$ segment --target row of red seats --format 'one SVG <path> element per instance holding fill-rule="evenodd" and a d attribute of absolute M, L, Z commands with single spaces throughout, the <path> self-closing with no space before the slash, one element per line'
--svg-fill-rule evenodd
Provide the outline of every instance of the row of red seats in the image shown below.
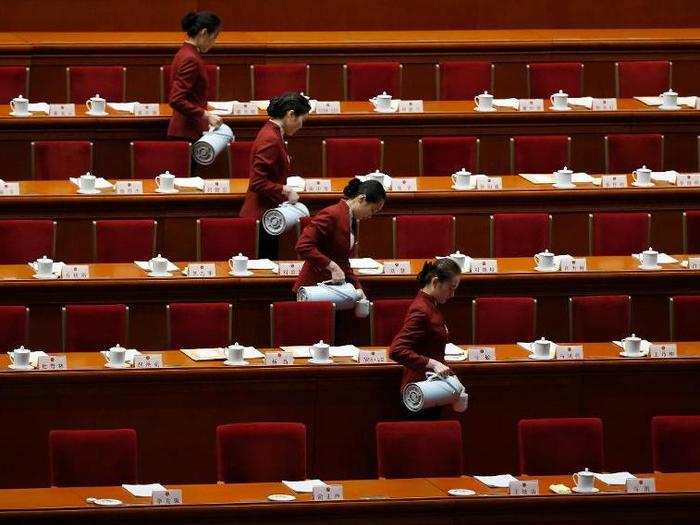
<path fill-rule="evenodd" d="M 466 62 L 445 62 L 435 65 L 435 98 L 447 100 L 468 100 L 485 91 L 494 92 L 494 63 L 480 61 Z M 365 100 L 385 91 L 396 97 L 401 98 L 403 65 L 397 62 L 362 62 L 343 65 L 344 96 L 346 100 Z M 124 102 L 126 94 L 126 68 L 119 66 L 81 66 L 66 68 L 67 102 L 82 103 L 97 93 L 111 102 Z M 616 62 L 614 82 L 616 97 L 655 96 L 671 87 L 673 64 L 669 61 L 646 61 Z M 309 64 L 307 63 L 250 65 L 250 90 L 253 99 L 268 99 L 287 91 L 297 91 L 312 95 L 313 91 L 309 81 L 310 69 Z M 573 97 L 584 96 L 584 64 L 576 62 L 560 63 L 535 63 L 527 65 L 527 96 L 533 98 L 548 98 L 552 93 L 563 90 Z M 0 101 L 6 103 L 20 93 L 29 94 L 30 69 L 18 66 L 0 67 Z M 208 65 L 209 100 L 219 100 L 220 68 L 215 65 Z M 169 92 L 171 74 L 170 66 L 161 66 L 160 71 L 160 101 L 166 103 Z"/>
<path fill-rule="evenodd" d="M 216 427 L 217 476 L 219 481 L 230 483 L 251 482 L 266 482 L 306 479 L 308 475 L 306 426 L 300 423 L 270 422 L 266 423 L 235 423 Z M 137 432 L 132 429 L 108 430 L 54 430 L 49 433 L 50 480 L 51 486 L 105 486 L 139 482 Z M 454 477 L 464 474 L 462 428 L 458 421 L 415 422 L 379 422 L 376 426 L 377 475 L 381 478 Z M 521 473 L 529 476 L 570 474 L 588 468 L 596 473 L 605 470 L 603 446 L 603 421 L 597 418 L 562 418 L 558 419 L 525 419 L 518 422 L 518 452 Z M 651 427 L 654 470 L 662 472 L 684 472 L 700 470 L 700 416 L 655 416 L 651 422 Z"/>
<path fill-rule="evenodd" d="M 156 243 L 157 221 L 149 219 L 93 220 L 93 246 L 91 254 L 86 254 L 82 262 L 121 263 L 151 259 L 158 251 Z M 581 246 L 575 255 L 622 256 L 640 252 L 650 247 L 651 217 L 649 213 L 626 212 L 622 213 L 597 213 L 589 215 L 589 238 L 587 246 Z M 450 215 L 405 215 L 393 217 L 393 240 L 392 253 L 395 258 L 430 258 L 451 253 L 460 248 L 456 241 L 456 218 Z M 490 216 L 490 257 L 530 257 L 552 246 L 551 215 L 544 213 L 503 213 Z M 243 218 L 203 218 L 197 220 L 196 251 L 198 261 L 223 261 L 240 252 L 252 259 L 257 258 L 259 221 Z M 33 261 L 44 255 L 54 258 L 56 251 L 56 221 L 38 219 L 34 220 L 0 220 L 0 264 L 20 264 Z M 683 253 L 700 253 L 700 211 L 683 212 Z"/>
<path fill-rule="evenodd" d="M 537 327 L 537 300 L 530 297 L 478 297 L 473 300 L 471 309 L 463 307 L 462 317 L 472 316 L 472 344 L 513 344 L 520 341 L 532 341 L 539 335 Z M 83 352 L 105 350 L 117 343 L 129 346 L 129 307 L 123 304 L 65 305 L 62 310 L 62 350 L 68 352 Z M 233 307 L 228 303 L 172 303 L 166 306 L 167 347 L 172 349 L 223 347 L 233 343 L 232 325 Z M 578 296 L 569 298 L 569 340 L 573 342 L 594 342 L 620 340 L 630 335 L 632 313 L 631 298 L 627 295 L 605 295 L 601 296 Z M 331 302 L 275 302 L 270 305 L 271 346 L 292 345 L 306 345 L 319 340 L 334 342 L 335 311 Z M 388 346 L 402 326 L 411 299 L 383 299 L 372 302 L 370 316 L 371 345 Z M 700 327 L 697 322 L 697 312 L 700 307 L 700 295 L 671 296 L 669 302 L 671 341 L 700 341 Z M 29 341 L 29 308 L 22 306 L 0 306 L 0 351 L 9 351 Z"/>
<path fill-rule="evenodd" d="M 416 171 L 406 175 L 433 176 L 448 176 L 463 168 L 478 174 L 481 164 L 480 139 L 472 136 L 435 136 L 420 138 L 417 145 L 419 162 Z M 89 141 L 37 141 L 31 143 L 30 178 L 36 180 L 65 180 L 94 170 L 94 144 Z M 384 141 L 378 138 L 335 138 L 323 140 L 321 150 L 322 177 L 347 178 L 383 169 L 385 164 Z M 551 173 L 566 166 L 571 167 L 571 137 L 564 135 L 512 136 L 509 141 L 510 173 Z M 664 170 L 664 136 L 660 134 L 615 134 L 604 136 L 604 164 L 606 173 L 630 173 L 643 165 L 658 171 Z M 167 170 L 178 176 L 185 177 L 190 175 L 191 144 L 183 141 L 135 141 L 130 143 L 130 179 L 150 179 Z M 229 178 L 248 178 L 253 141 L 234 141 L 227 148 Z M 698 142 L 698 163 L 700 167 L 700 136 Z"/>

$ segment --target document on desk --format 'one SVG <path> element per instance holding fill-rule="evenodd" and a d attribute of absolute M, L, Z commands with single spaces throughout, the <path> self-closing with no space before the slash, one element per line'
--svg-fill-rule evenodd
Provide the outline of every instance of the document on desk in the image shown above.
<path fill-rule="evenodd" d="M 158 483 L 151 484 L 123 484 L 122 487 L 134 496 L 139 497 L 151 497 L 153 491 L 167 491 L 166 487 Z"/>
<path fill-rule="evenodd" d="M 292 490 L 299 493 L 312 493 L 315 486 L 326 486 L 326 483 L 325 483 L 319 479 L 306 479 L 308 480 L 296 481 L 282 481 L 282 483 Z"/>
<path fill-rule="evenodd" d="M 509 474 L 504 475 L 482 476 L 474 476 L 477 480 L 491 488 L 508 488 L 511 482 L 518 481 L 515 477 Z"/>

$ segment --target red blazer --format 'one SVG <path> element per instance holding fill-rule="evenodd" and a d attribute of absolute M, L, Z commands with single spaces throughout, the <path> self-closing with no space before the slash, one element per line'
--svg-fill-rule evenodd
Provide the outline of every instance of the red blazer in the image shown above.
<path fill-rule="evenodd" d="M 240 213 L 241 217 L 260 219 L 266 210 L 276 207 L 287 199 L 282 191 L 288 177 L 290 168 L 290 160 L 281 130 L 277 124 L 268 121 L 260 130 L 252 146 L 248 190 Z"/>
<path fill-rule="evenodd" d="M 196 47 L 186 42 L 176 54 L 172 62 L 171 85 L 169 96 L 169 104 L 173 110 L 168 129 L 168 137 L 181 138 L 197 141 L 208 128 L 208 123 L 204 115 L 207 105 L 208 78 L 206 72 L 205 63 Z"/>
<path fill-rule="evenodd" d="M 314 285 L 319 282 L 331 279 L 331 274 L 327 267 L 331 260 L 337 263 L 346 275 L 346 281 L 353 283 L 355 287 L 361 288 L 350 266 L 349 259 L 354 250 L 350 245 L 350 233 L 352 227 L 350 223 L 349 208 L 345 200 L 322 210 L 312 218 L 303 231 L 296 245 L 296 252 L 305 262 L 293 288 L 295 294 L 300 286 Z"/>
<path fill-rule="evenodd" d="M 393 340 L 389 350 L 389 357 L 405 367 L 402 382 L 402 387 L 408 383 L 425 379 L 426 368 L 429 358 L 443 362 L 445 346 L 448 341 L 448 332 L 443 315 L 438 308 L 436 302 L 426 293 L 420 291 L 410 306 L 401 329 Z"/>

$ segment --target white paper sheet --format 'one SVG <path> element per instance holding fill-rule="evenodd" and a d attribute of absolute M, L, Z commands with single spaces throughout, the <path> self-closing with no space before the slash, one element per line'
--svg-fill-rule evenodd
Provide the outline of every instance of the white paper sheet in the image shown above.
<path fill-rule="evenodd" d="M 136 484 L 123 484 L 122 487 L 135 497 L 151 497 L 153 491 L 163 491 L 168 490 L 164 486 L 158 483 L 154 483 L 152 484 L 146 484 L 142 485 Z"/>
<path fill-rule="evenodd" d="M 668 170 L 666 171 L 656 172 L 652 172 L 651 175 L 652 180 L 657 181 L 662 181 L 667 182 L 672 184 L 676 184 L 676 177 L 680 174 L 674 170 Z"/>
<path fill-rule="evenodd" d="M 519 109 L 519 99 L 515 98 L 509 98 L 505 99 L 493 99 L 493 105 L 497 107 L 505 107 L 515 109 Z"/>
<path fill-rule="evenodd" d="M 635 479 L 637 477 L 628 472 L 624 471 L 623 472 L 609 473 L 593 473 L 595 478 L 609 485 L 625 485 L 627 479 Z"/>
<path fill-rule="evenodd" d="M 667 264 L 676 263 L 679 261 L 674 258 L 666 254 L 667 253 L 659 252 L 657 260 L 658 264 Z M 632 254 L 632 257 L 641 262 L 641 254 Z"/>
<path fill-rule="evenodd" d="M 351 269 L 364 269 L 379 268 L 382 264 L 372 258 L 349 258 Z"/>
<path fill-rule="evenodd" d="M 325 483 L 319 479 L 308 479 L 301 481 L 282 481 L 282 483 L 292 490 L 299 493 L 312 493 L 315 486 L 326 486 L 326 483 Z"/>
<path fill-rule="evenodd" d="M 179 188 L 190 188 L 202 190 L 204 189 L 204 180 L 200 177 L 176 177 L 174 183 L 175 186 Z"/>
<path fill-rule="evenodd" d="M 586 107 L 588 109 L 592 109 L 593 97 L 570 97 L 567 101 L 569 105 L 576 106 Z"/>
<path fill-rule="evenodd" d="M 135 264 L 140 268 L 145 271 L 150 272 L 152 271 L 149 261 L 134 261 Z M 167 268 L 167 272 L 179 271 L 179 269 L 176 265 L 169 261 L 168 260 Z"/>
<path fill-rule="evenodd" d="M 464 350 L 460 347 L 452 343 L 447 343 L 445 347 L 444 354 L 445 355 L 464 355 Z"/>
<path fill-rule="evenodd" d="M 42 102 L 40 103 L 30 103 L 28 106 L 28 111 L 33 113 L 35 112 L 39 112 L 48 114 L 50 110 L 50 107 L 48 103 Z"/>
<path fill-rule="evenodd" d="M 127 112 L 133 114 L 135 110 L 135 105 L 140 103 L 138 102 L 116 103 L 106 103 L 111 108 L 117 111 Z"/>
<path fill-rule="evenodd" d="M 504 475 L 482 476 L 474 476 L 477 480 L 491 488 L 508 488 L 510 483 L 518 479 L 508 473 Z"/>
<path fill-rule="evenodd" d="M 60 274 L 65 263 L 61 262 L 54 262 L 52 266 L 52 273 L 55 274 Z M 35 262 L 31 262 L 27 264 L 34 270 L 34 271 L 38 273 L 37 263 Z"/>
<path fill-rule="evenodd" d="M 354 358 L 359 355 L 359 348 L 353 345 L 344 345 L 340 346 L 330 346 L 330 357 L 349 357 Z"/>
<path fill-rule="evenodd" d="M 278 265 L 269 259 L 253 259 L 248 261 L 248 270 L 265 270 L 278 271 Z"/>
<path fill-rule="evenodd" d="M 555 180 L 554 174 L 519 174 L 519 176 L 535 184 L 554 184 Z M 582 172 L 578 172 L 572 174 L 572 183 L 589 183 L 593 182 L 594 178 L 586 173 Z"/>
<path fill-rule="evenodd" d="M 228 115 L 232 114 L 233 110 L 234 104 L 238 103 L 238 101 L 208 101 L 208 105 L 214 109 L 222 112 L 222 114 Z"/>
<path fill-rule="evenodd" d="M 642 339 L 640 346 L 641 351 L 640 355 L 647 355 L 649 352 L 650 344 L 651 344 L 648 340 Z M 613 345 L 614 344 L 620 348 L 624 350 L 624 346 L 622 341 L 613 341 Z"/>
<path fill-rule="evenodd" d="M 114 187 L 114 185 L 110 183 L 105 179 L 101 177 L 97 177 L 95 183 L 95 189 L 109 189 Z M 79 188 L 80 186 L 79 179 L 72 177 L 68 179 L 75 185 Z"/>
<path fill-rule="evenodd" d="M 305 189 L 306 182 L 304 178 L 300 176 L 294 175 L 288 177 L 286 183 L 287 185 L 292 187 L 295 191 L 299 192 L 303 192 Z"/>
<path fill-rule="evenodd" d="M 292 352 L 294 358 L 311 358 L 310 350 L 310 346 L 280 346 L 281 350 L 286 351 Z"/>
<path fill-rule="evenodd" d="M 132 364 L 135 356 L 142 353 L 135 349 L 127 349 L 125 356 L 125 363 Z M 100 351 L 100 354 L 104 357 L 107 362 L 109 362 L 109 351 Z"/>

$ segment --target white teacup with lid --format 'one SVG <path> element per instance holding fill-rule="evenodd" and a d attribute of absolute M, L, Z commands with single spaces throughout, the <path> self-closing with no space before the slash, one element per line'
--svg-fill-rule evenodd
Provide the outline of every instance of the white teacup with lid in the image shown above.
<path fill-rule="evenodd" d="M 311 358 L 310 362 L 318 364 L 324 364 L 332 362 L 330 358 L 330 346 L 322 340 L 315 344 L 310 347 Z"/>
<path fill-rule="evenodd" d="M 36 268 L 37 272 L 36 275 L 40 277 L 48 277 L 53 275 L 53 260 L 44 255 L 40 258 L 36 260 Z"/>
<path fill-rule="evenodd" d="M 677 103 L 678 99 L 678 93 L 670 89 L 660 95 L 661 101 L 661 109 L 676 109 L 679 107 Z"/>
<path fill-rule="evenodd" d="M 100 191 L 96 189 L 96 177 L 89 172 L 88 172 L 78 177 L 79 190 L 77 190 L 81 193 L 87 193 L 85 194 L 97 193 Z"/>
<path fill-rule="evenodd" d="M 175 175 L 166 170 L 164 173 L 162 173 L 155 177 L 156 188 L 156 192 L 163 193 L 173 193 L 178 191 L 175 188 Z"/>
<path fill-rule="evenodd" d="M 586 467 L 584 470 L 576 473 L 572 476 L 575 486 L 573 490 L 580 493 L 587 493 L 598 492 L 594 486 L 595 477 L 593 472 L 589 471 Z"/>
<path fill-rule="evenodd" d="M 561 188 L 571 188 L 576 186 L 573 183 L 573 170 L 572 170 L 565 166 L 564 168 L 557 170 L 554 174 L 555 184 L 554 182 L 554 187 Z"/>
<path fill-rule="evenodd" d="M 389 111 L 391 108 L 392 96 L 384 91 L 383 93 L 376 96 L 370 100 L 378 111 Z"/>
<path fill-rule="evenodd" d="M 228 263 L 231 271 L 233 275 L 244 276 L 249 275 L 248 268 L 248 264 L 249 258 L 245 256 L 241 253 L 229 259 Z"/>
<path fill-rule="evenodd" d="M 550 353 L 550 348 L 553 343 L 547 340 L 542 336 L 540 340 L 536 340 L 531 343 L 532 354 L 533 358 L 538 359 L 549 359 L 551 354 Z"/>
<path fill-rule="evenodd" d="M 151 270 L 151 275 L 169 275 L 168 271 L 168 259 L 161 256 L 159 253 L 157 256 L 149 260 L 149 266 Z"/>
<path fill-rule="evenodd" d="M 542 270 L 550 270 L 555 268 L 555 255 L 546 249 L 544 252 L 537 253 L 534 257 L 537 269 Z"/>
<path fill-rule="evenodd" d="M 383 185 L 384 185 L 385 179 L 385 174 L 379 171 L 380 170 L 375 170 L 374 172 L 367 174 L 367 180 L 373 180 L 378 182 Z"/>
<path fill-rule="evenodd" d="M 230 365 L 244 365 L 248 363 L 243 359 L 244 353 L 244 347 L 237 342 L 235 343 L 226 347 L 226 351 L 227 359 L 223 364 Z"/>
<path fill-rule="evenodd" d="M 106 104 L 106 100 L 98 94 L 97 94 L 86 101 L 86 106 L 88 110 L 87 114 L 94 115 L 105 115 Z"/>
<path fill-rule="evenodd" d="M 642 167 L 637 169 L 633 171 L 633 177 L 635 185 L 642 186 L 647 186 L 652 184 L 651 178 L 652 170 L 643 165 Z"/>
<path fill-rule="evenodd" d="M 477 111 L 493 111 L 493 101 L 494 97 L 486 91 L 474 97 L 475 109 Z"/>
<path fill-rule="evenodd" d="M 108 349 L 108 362 L 107 366 L 114 368 L 121 368 L 126 367 L 126 349 L 119 344 L 118 344 Z"/>
<path fill-rule="evenodd" d="M 622 341 L 624 352 L 624 354 L 628 356 L 641 355 L 641 345 L 642 339 L 638 337 L 633 333 L 632 335 L 623 339 Z"/>
<path fill-rule="evenodd" d="M 30 116 L 31 114 L 29 111 L 29 100 L 24 97 L 21 93 L 18 97 L 16 97 L 10 101 L 10 106 L 11 110 L 10 115 L 13 116 Z"/>
<path fill-rule="evenodd" d="M 564 90 L 559 90 L 558 92 L 551 95 L 550 97 L 550 101 L 552 105 L 551 109 L 560 111 L 569 109 L 568 104 L 568 94 L 562 91 Z"/>
<path fill-rule="evenodd" d="M 30 358 L 31 352 L 22 345 L 18 348 L 9 353 L 12 363 L 12 369 L 27 369 L 31 368 L 30 362 Z"/>
<path fill-rule="evenodd" d="M 463 273 L 466 270 L 467 260 L 467 255 L 463 254 L 458 250 L 456 252 L 449 255 L 448 257 L 458 264 L 458 265 Z"/>
<path fill-rule="evenodd" d="M 454 187 L 461 189 L 469 188 L 471 179 L 471 173 L 464 168 L 463 168 L 458 171 L 452 174 L 451 177 Z"/>
<path fill-rule="evenodd" d="M 658 251 L 654 250 L 650 247 L 641 253 L 641 269 L 658 269 Z"/>

